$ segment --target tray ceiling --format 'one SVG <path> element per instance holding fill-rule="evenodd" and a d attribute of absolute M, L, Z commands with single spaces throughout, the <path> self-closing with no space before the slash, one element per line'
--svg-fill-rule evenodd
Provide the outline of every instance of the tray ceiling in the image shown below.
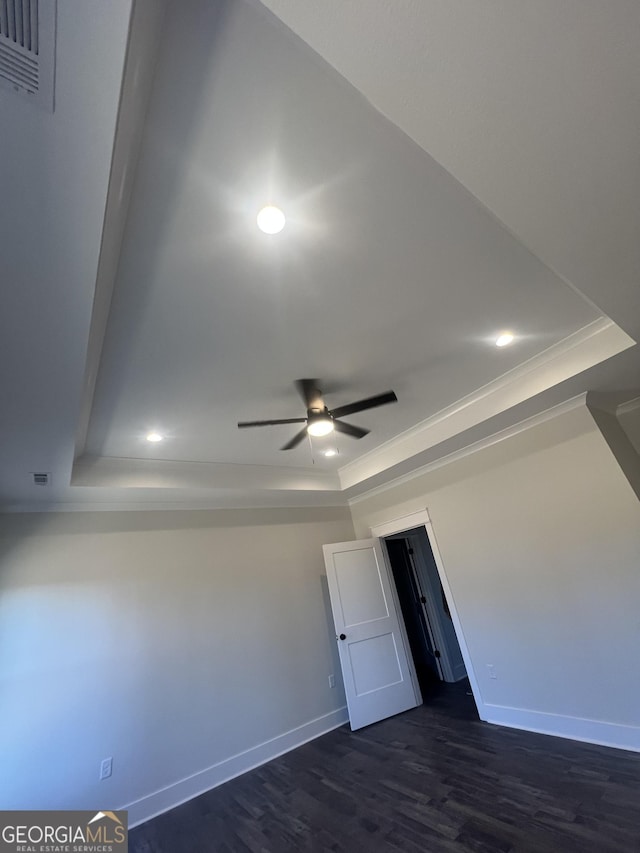
<path fill-rule="evenodd" d="M 569 202 L 547 211 L 546 222 L 563 229 L 573 266 L 527 223 L 526 211 L 539 222 L 554 150 L 560 155 L 558 186 L 593 156 L 564 150 L 560 116 L 527 144 L 542 146 L 524 182 L 511 180 L 522 157 L 507 155 L 505 115 L 521 122 L 529 97 L 535 114 L 541 89 L 551 98 L 525 53 L 502 88 L 504 116 L 487 94 L 475 111 L 464 106 L 482 78 L 491 81 L 502 42 L 491 29 L 477 25 L 488 55 L 474 54 L 477 74 L 469 66 L 464 23 L 435 15 L 426 27 L 426 4 L 411 4 L 388 25 L 389 7 L 376 1 L 367 20 L 368 39 L 390 76 L 386 88 L 365 64 L 373 58 L 359 41 L 349 11 L 328 2 L 325 18 L 315 3 L 268 2 L 281 19 L 253 0 L 218 3 L 192 0 L 167 6 L 159 42 L 139 43 L 151 5 L 139 4 L 132 22 L 91 326 L 69 310 L 59 314 L 60 333 L 88 345 L 83 386 L 75 380 L 64 451 L 44 451 L 27 469 L 54 472 L 47 500 L 77 506 L 247 506 L 338 503 L 430 459 L 586 390 L 628 387 L 637 374 L 635 292 L 630 286 L 633 259 L 612 257 L 610 283 L 581 273 L 577 232 L 600 270 L 599 247 L 584 239 L 584 219 L 592 215 L 593 192 L 580 221 L 564 223 Z M 281 452 L 298 425 L 238 431 L 236 421 L 304 416 L 293 381 L 318 376 L 330 408 L 393 388 L 400 402 L 350 417 L 371 433 L 360 441 L 334 435 Z M 281 206 L 288 221 L 282 233 L 268 237 L 256 228 L 256 214 L 268 202 Z M 457 87 L 438 55 L 459 51 Z M 35 487 L 24 484 L 1 497 L 29 502 Z M 618 124 L 618 153 L 627 152 L 629 120 Z M 512 346 L 497 349 L 495 339 L 505 329 L 516 335 Z M 415 52 L 416 26 L 423 26 L 429 49 Z M 508 15 L 504 23 L 518 43 L 527 36 Z M 530 30 L 531 50 L 538 49 L 544 27 Z M 483 102 L 494 121 L 492 139 L 482 115 Z M 147 109 L 140 77 L 143 71 L 151 90 Z M 603 225 L 604 253 L 613 247 L 608 226 Z M 157 430 L 164 439 L 151 445 L 144 436 Z M 487 168 L 492 176 L 489 193 L 480 179 Z M 326 33 L 336 25 L 341 34 L 333 43 Z M 329 460 L 321 452 L 330 445 L 339 451 Z M 576 36 L 592 44 L 587 25 Z M 61 37 L 70 25 L 63 7 Z M 501 151 L 504 175 L 491 152 Z M 447 95 L 435 98 L 438 79 Z M 420 98 L 419 79 L 431 101 Z"/>

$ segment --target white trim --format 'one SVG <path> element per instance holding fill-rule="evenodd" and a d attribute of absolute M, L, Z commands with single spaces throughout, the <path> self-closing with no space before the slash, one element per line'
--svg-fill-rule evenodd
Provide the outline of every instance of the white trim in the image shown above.
<path fill-rule="evenodd" d="M 636 410 L 636 409 L 640 408 L 640 396 L 639 396 L 626 402 L 619 405 L 616 409 L 616 416 L 623 415 Z"/>
<path fill-rule="evenodd" d="M 490 704 L 484 704 L 486 722 L 513 728 L 595 744 L 638 752 L 640 752 L 640 727 L 606 722 L 550 713 Z"/>
<path fill-rule="evenodd" d="M 574 333 L 415 426 L 344 466 L 339 471 L 342 489 L 351 488 L 372 477 L 522 402 L 632 346 L 635 341 L 607 317 L 601 317 Z"/>
<path fill-rule="evenodd" d="M 440 614 L 434 603 L 435 599 L 439 594 L 439 590 L 432 588 L 432 583 L 423 546 L 424 542 L 422 537 L 411 534 L 406 539 L 413 551 L 413 556 L 416 573 L 420 579 L 420 583 L 427 586 L 426 602 L 422 605 L 427 613 L 427 623 L 436 643 L 435 648 L 439 649 L 441 655 L 439 662 L 443 680 L 450 683 L 454 681 L 453 667 L 451 661 L 449 644 L 445 636 Z"/>
<path fill-rule="evenodd" d="M 430 523 L 430 518 L 427 510 L 422 510 L 403 516 L 395 518 L 389 521 L 370 528 L 371 536 L 377 538 L 381 538 L 398 533 L 403 533 L 414 528 L 425 526 Z"/>
<path fill-rule="evenodd" d="M 391 565 L 387 548 L 381 546 L 380 550 L 382 554 L 390 590 L 398 621 L 399 630 L 409 671 L 415 699 L 415 707 L 422 705 L 424 701 L 418 679 L 415 664 L 409 643 L 404 620 Z"/>
<path fill-rule="evenodd" d="M 249 495 L 245 501 L 239 499 L 235 493 L 230 493 L 231 500 L 225 495 L 207 500 L 161 501 L 146 500 L 130 501 L 98 501 L 74 502 L 58 501 L 30 503 L 16 503 L 0 505 L 0 514 L 45 513 L 75 513 L 141 511 L 183 511 L 246 510 L 334 508 L 348 508 L 347 499 L 339 493 L 318 491 L 305 493 L 293 492 L 288 500 L 282 497 L 282 493 L 264 493 L 266 499 L 262 502 L 258 502 L 255 495 Z"/>
<path fill-rule="evenodd" d="M 485 719 L 484 704 L 469 652 L 464 632 L 458 614 L 456 603 L 450 587 L 433 528 L 427 508 L 423 510 L 402 516 L 370 528 L 371 536 L 380 538 L 396 533 L 401 533 L 419 526 L 424 526 L 429 541 L 451 615 L 452 620 L 469 680 L 480 718 Z"/>
<path fill-rule="evenodd" d="M 458 614 L 457 606 L 446 573 L 432 524 L 430 520 L 425 526 L 435 562 L 446 598 L 468 678 L 480 718 L 485 719 L 484 703 L 470 654 L 462 624 Z"/>
<path fill-rule="evenodd" d="M 114 137 L 102 230 L 91 319 L 85 357 L 85 366 L 79 417 L 75 440 L 75 457 L 81 456 L 85 449 L 87 434 L 118 266 L 143 137 L 146 127 L 146 116 L 155 77 L 155 69 L 165 17 L 166 3 L 132 3 L 129 24 L 129 32 L 120 95 L 120 100 Z"/>
<path fill-rule="evenodd" d="M 370 498 L 384 493 L 390 489 L 397 487 L 440 468 L 458 461 L 468 456 L 512 438 L 523 432 L 586 404 L 587 391 L 580 394 L 539 413 L 516 423 L 511 426 L 492 434 L 389 481 L 359 494 L 349 499 L 348 504 L 352 506 Z"/>
<path fill-rule="evenodd" d="M 132 828 L 157 816 L 269 761 L 343 725 L 349 721 L 346 707 L 341 707 L 249 749 L 228 758 L 126 805 L 117 808 L 129 811 L 129 827 Z"/>
<path fill-rule="evenodd" d="M 93 456 L 86 454 L 74 460 L 70 486 L 76 487 L 139 488 L 170 489 L 247 489 L 295 491 L 342 491 L 337 472 L 318 468 L 218 462 L 201 462 L 127 457 Z"/>

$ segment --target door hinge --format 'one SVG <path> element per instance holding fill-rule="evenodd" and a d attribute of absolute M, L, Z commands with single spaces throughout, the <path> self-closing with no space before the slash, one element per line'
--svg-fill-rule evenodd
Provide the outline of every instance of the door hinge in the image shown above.
<path fill-rule="evenodd" d="M 414 549 L 410 547 L 408 549 L 407 547 L 407 552 L 409 555 L 413 555 L 414 553 Z"/>
<path fill-rule="evenodd" d="M 423 604 L 425 604 L 427 600 L 425 596 L 423 594 L 420 598 L 420 602 Z"/>
<path fill-rule="evenodd" d="M 441 655 L 440 651 L 436 649 L 435 651 L 434 649 L 434 655 L 436 659 L 440 659 Z"/>

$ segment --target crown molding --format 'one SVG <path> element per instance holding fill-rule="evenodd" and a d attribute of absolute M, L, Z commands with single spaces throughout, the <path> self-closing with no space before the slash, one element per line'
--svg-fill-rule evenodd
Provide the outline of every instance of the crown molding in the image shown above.
<path fill-rule="evenodd" d="M 171 500 L 166 501 L 143 498 L 136 500 L 97 500 L 75 501 L 55 500 L 48 502 L 40 501 L 36 503 L 18 502 L 0 506 L 0 514 L 47 513 L 66 513 L 164 511 L 175 512 L 179 511 L 256 510 L 284 510 L 348 508 L 347 496 L 334 492 L 313 492 L 263 493 L 261 502 L 252 494 L 240 496 L 230 491 L 224 494 L 200 500 L 195 499 Z"/>
<path fill-rule="evenodd" d="M 352 506 L 376 496 L 383 494 L 389 490 L 410 482 L 417 478 L 514 437 L 521 433 L 580 407 L 586 405 L 587 392 L 584 392 L 570 399 L 526 419 L 457 450 L 401 476 L 395 478 L 385 483 L 363 492 L 349 499 L 348 504 Z"/>
<path fill-rule="evenodd" d="M 538 394 L 634 345 L 633 339 L 608 318 L 602 317 L 583 328 L 417 425 L 338 470 L 342 489 L 350 489 L 396 465 Z"/>
<path fill-rule="evenodd" d="M 248 488 L 261 490 L 340 491 L 340 484 L 337 472 L 295 467 L 229 463 L 201 462 L 113 457 L 84 455 L 74 461 L 71 482 L 72 486 L 120 488 L 187 489 L 193 488 L 238 490 Z"/>
<path fill-rule="evenodd" d="M 619 418 L 619 416 L 627 414 L 640 408 L 640 396 L 625 402 L 619 405 L 616 409 L 616 414 Z"/>
<path fill-rule="evenodd" d="M 126 55 L 120 94 L 120 98 L 102 230 L 102 235 L 87 348 L 83 388 L 75 439 L 76 457 L 84 453 L 95 389 L 129 206 L 134 184 L 137 160 L 143 137 L 146 113 L 153 86 L 157 53 L 160 42 L 168 0 L 138 0 L 132 4 Z"/>

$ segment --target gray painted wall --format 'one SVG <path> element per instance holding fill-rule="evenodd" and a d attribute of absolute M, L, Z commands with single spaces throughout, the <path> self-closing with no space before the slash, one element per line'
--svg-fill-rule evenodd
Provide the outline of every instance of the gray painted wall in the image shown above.
<path fill-rule="evenodd" d="M 640 456 L 640 399 L 638 399 L 635 406 L 629 408 L 619 414 L 618 418 L 621 425 L 636 451 Z"/>
<path fill-rule="evenodd" d="M 640 457 L 636 446 L 633 442 L 635 421 L 634 420 L 635 410 L 630 411 L 622 417 L 617 416 L 615 408 L 611 410 L 601 404 L 601 398 L 608 396 L 589 393 L 586 399 L 587 406 L 602 435 L 607 443 L 619 466 L 640 500 Z"/>
<path fill-rule="evenodd" d="M 368 536 L 370 527 L 427 507 L 480 689 L 481 715 L 487 720 L 640 749 L 640 684 L 635 675 L 640 670 L 640 504 L 585 405 L 489 449 L 360 502 L 352 507 L 357 536 Z M 494 664 L 497 680 L 490 679 L 486 664 Z"/>
<path fill-rule="evenodd" d="M 2 722 L 0 729 L 0 798 L 3 808 L 122 808 L 165 787 L 176 786 L 167 793 L 137 804 L 131 811 L 135 821 L 212 785 L 230 771 L 237 772 L 340 720 L 344 697 L 327 602 L 322 544 L 354 538 L 348 509 L 39 514 L 0 517 L 0 671 Z M 100 760 L 113 756 L 113 776 L 105 781 L 98 781 Z M 206 770 L 248 749 L 247 756 L 213 772 Z M 336 674 L 338 687 L 329 690 L 328 674 Z M 273 738 L 279 739 L 255 752 L 250 751 Z"/>

